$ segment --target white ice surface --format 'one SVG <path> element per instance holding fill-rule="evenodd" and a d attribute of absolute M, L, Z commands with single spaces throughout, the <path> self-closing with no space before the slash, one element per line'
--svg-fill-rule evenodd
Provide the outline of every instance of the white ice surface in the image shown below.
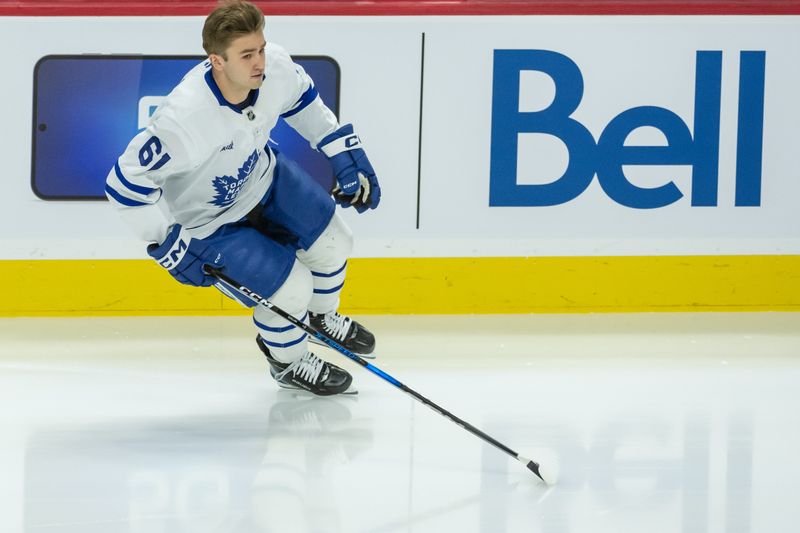
<path fill-rule="evenodd" d="M 375 365 L 518 452 L 559 473 L 556 486 L 544 487 L 524 466 L 334 352 L 318 347 L 317 353 L 353 372 L 360 394 L 356 397 L 312 398 L 277 389 L 254 342 L 252 322 L 245 317 L 29 319 L 0 319 L 0 532 L 88 533 L 279 532 L 648 532 L 795 532 L 800 516 L 800 313 L 678 314 L 360 317 L 379 337 Z"/>

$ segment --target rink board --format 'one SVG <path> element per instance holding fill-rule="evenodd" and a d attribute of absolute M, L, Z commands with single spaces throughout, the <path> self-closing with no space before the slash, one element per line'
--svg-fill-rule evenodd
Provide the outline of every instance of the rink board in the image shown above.
<path fill-rule="evenodd" d="M 681 311 L 800 311 L 800 256 L 668 256 L 662 257 L 438 258 L 379 258 L 350 260 L 342 301 L 344 311 L 356 314 L 387 313 L 479 313 Z M 197 289 L 179 285 L 154 262 L 147 260 L 43 260 L 39 261 L 0 261 L 0 275 L 4 281 L 4 294 L 0 306 L 0 316 L 27 316 L 243 314 L 250 312 L 212 288 Z"/>

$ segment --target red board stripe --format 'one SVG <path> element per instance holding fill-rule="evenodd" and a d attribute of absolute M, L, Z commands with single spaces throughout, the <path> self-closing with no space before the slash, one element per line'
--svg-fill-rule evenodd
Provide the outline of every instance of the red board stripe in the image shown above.
<path fill-rule="evenodd" d="M 308 1 L 255 1 L 267 15 L 389 16 L 456 15 L 777 15 L 800 14 L 800 0 L 685 0 L 681 1 L 641 0 L 537 0 L 521 1 L 495 0 L 371 0 L 312 0 Z M 121 1 L 39 0 L 0 0 L 0 16 L 202 16 L 210 12 L 217 3 L 213 1 L 169 0 L 155 1 L 144 0 L 125 2 Z"/>

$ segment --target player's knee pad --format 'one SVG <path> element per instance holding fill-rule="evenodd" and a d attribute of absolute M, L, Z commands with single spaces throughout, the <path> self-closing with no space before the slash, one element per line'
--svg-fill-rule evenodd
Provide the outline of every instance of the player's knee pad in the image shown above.
<path fill-rule="evenodd" d="M 253 318 L 260 335 L 276 359 L 285 362 L 290 362 L 304 355 L 307 350 L 307 334 L 300 329 L 263 306 L 256 306 Z M 284 283 L 269 299 L 273 303 L 298 319 L 307 323 L 307 309 L 313 293 L 313 283 L 310 271 L 298 261 L 295 261 L 292 270 Z"/>
<path fill-rule="evenodd" d="M 341 268 L 351 254 L 353 246 L 353 236 L 351 230 L 338 214 L 334 213 L 327 227 L 308 250 L 298 250 L 297 255 L 298 259 L 312 271 L 316 272 L 327 273 L 333 272 Z"/>
<path fill-rule="evenodd" d="M 311 273 L 308 268 L 298 261 L 295 261 L 289 275 L 281 286 L 269 299 L 274 304 L 284 310 L 293 315 L 301 314 L 305 312 L 313 292 L 313 282 Z M 286 321 L 262 306 L 255 307 L 256 314 L 264 318 L 265 320 L 272 321 L 276 318 Z"/>
<path fill-rule="evenodd" d="M 313 296 L 309 306 L 310 311 L 316 313 L 325 313 L 335 310 L 339 303 L 339 295 L 345 281 L 347 259 L 352 251 L 353 241 L 352 233 L 347 224 L 335 213 L 325 230 L 310 249 L 297 252 L 298 259 L 308 266 L 311 271 L 313 279 Z"/>

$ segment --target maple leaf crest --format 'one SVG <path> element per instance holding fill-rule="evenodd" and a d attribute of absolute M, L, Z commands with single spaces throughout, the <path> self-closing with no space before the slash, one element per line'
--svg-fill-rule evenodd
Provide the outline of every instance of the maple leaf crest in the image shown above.
<path fill-rule="evenodd" d="M 212 184 L 215 191 L 214 198 L 208 203 L 222 208 L 230 206 L 236 199 L 251 175 L 259 158 L 257 150 L 254 150 L 237 171 L 237 177 L 226 175 L 215 177 Z"/>

